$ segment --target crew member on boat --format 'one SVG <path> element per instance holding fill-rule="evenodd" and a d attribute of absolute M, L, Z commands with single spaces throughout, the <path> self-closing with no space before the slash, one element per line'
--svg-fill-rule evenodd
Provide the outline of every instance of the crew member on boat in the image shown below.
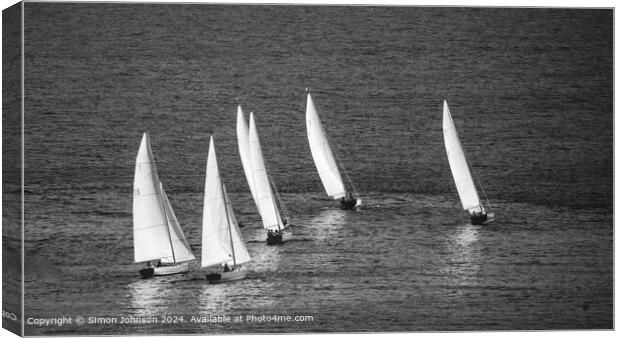
<path fill-rule="evenodd" d="M 340 201 L 340 202 L 343 207 L 350 208 L 354 206 L 356 202 L 356 200 L 352 192 L 346 192 L 346 195 Z"/>
<path fill-rule="evenodd" d="M 353 192 L 347 192 L 345 197 L 345 201 L 351 201 L 355 199 L 352 193 Z"/>

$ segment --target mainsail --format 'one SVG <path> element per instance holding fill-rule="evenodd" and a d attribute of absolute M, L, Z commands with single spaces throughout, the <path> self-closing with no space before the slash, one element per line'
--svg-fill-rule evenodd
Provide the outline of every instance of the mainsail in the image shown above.
<path fill-rule="evenodd" d="M 175 257 L 177 262 L 195 259 L 188 246 L 165 194 L 158 176 L 148 134 L 144 133 L 136 160 L 134 183 L 133 204 L 134 261 L 141 262 Z"/>
<path fill-rule="evenodd" d="M 444 99 L 443 112 L 443 127 L 444 141 L 449 162 L 454 181 L 462 203 L 463 209 L 472 212 L 482 212 L 483 210 L 473 179 L 468 166 L 466 158 L 453 121 L 446 101 Z"/>
<path fill-rule="evenodd" d="M 271 189 L 265 166 L 256 125 L 254 119 L 254 114 L 250 112 L 249 141 L 250 157 L 257 204 L 259 212 L 261 216 L 264 228 L 270 230 L 278 230 L 283 228 L 282 220 L 276 204 L 274 196 Z"/>
<path fill-rule="evenodd" d="M 244 172 L 253 198 L 258 209 L 259 204 L 257 199 L 257 195 L 255 189 L 252 169 L 250 153 L 249 140 L 249 132 L 241 106 L 238 106 L 237 111 L 237 121 L 236 128 L 239 152 Z"/>
<path fill-rule="evenodd" d="M 211 137 L 207 162 L 203 212 L 202 237 L 202 249 L 201 266 L 204 267 L 227 263 L 231 264 L 236 263 L 237 265 L 242 264 L 251 260 L 244 243 L 241 239 L 239 231 L 231 216 L 232 210 L 229 205 L 227 195 L 221 181 L 216 157 L 213 138 Z"/>
<path fill-rule="evenodd" d="M 346 192 L 336 161 L 325 132 L 321 123 L 311 96 L 308 93 L 306 111 L 306 117 L 307 135 L 312 155 L 318 172 L 327 194 L 334 199 L 339 199 L 345 196 Z"/>

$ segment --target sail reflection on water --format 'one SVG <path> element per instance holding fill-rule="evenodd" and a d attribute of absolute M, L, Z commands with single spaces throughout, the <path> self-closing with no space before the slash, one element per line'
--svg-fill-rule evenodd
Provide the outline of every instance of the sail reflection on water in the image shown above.
<path fill-rule="evenodd" d="M 464 224 L 456 227 L 454 232 L 446 239 L 447 251 L 447 257 L 445 260 L 446 265 L 441 270 L 445 278 L 458 286 L 472 286 L 478 284 L 479 274 L 481 267 L 481 255 L 479 243 L 480 227 L 468 224 Z"/>
<path fill-rule="evenodd" d="M 254 311 L 254 309 L 263 309 L 273 307 L 275 301 L 273 284 L 264 278 L 248 278 L 233 283 L 209 284 L 203 283 L 195 295 L 197 299 L 197 313 L 204 314 L 221 314 L 236 315 Z"/>
<path fill-rule="evenodd" d="M 345 224 L 345 218 L 347 214 L 343 209 L 325 209 L 319 213 L 308 222 L 307 221 L 306 227 L 310 228 L 312 232 L 312 236 L 314 240 L 321 241 L 331 238 L 339 233 L 340 228 Z"/>
<path fill-rule="evenodd" d="M 266 246 L 268 247 L 256 247 L 257 250 L 252 250 L 251 255 L 253 258 L 252 270 L 260 276 L 265 274 L 269 274 L 279 270 L 281 268 L 281 264 L 282 254 L 279 247 Z"/>
<path fill-rule="evenodd" d="M 163 315 L 170 313 L 174 313 L 177 304 L 182 303 L 180 298 L 185 291 L 179 288 L 171 287 L 170 280 L 176 280 L 183 275 L 178 275 L 153 279 L 139 279 L 127 285 L 128 295 L 127 299 L 131 302 L 128 310 L 128 314 L 139 317 L 147 317 Z"/>

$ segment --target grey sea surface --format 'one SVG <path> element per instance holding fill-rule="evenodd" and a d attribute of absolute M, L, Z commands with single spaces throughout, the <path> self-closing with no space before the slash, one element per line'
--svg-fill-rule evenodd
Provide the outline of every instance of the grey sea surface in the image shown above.
<path fill-rule="evenodd" d="M 85 322 L 57 326 L 26 325 L 26 334 L 122 334 L 464 330 L 613 329 L 613 10 L 572 9 L 291 6 L 258 5 L 26 3 L 25 8 L 25 318 L 60 317 L 83 318 Z M 144 130 L 149 131 L 160 178 L 194 253 L 200 255 L 202 199 L 209 135 L 214 134 L 221 173 L 253 260 L 247 279 L 229 284 L 209 285 L 197 261 L 189 274 L 143 281 L 137 273 L 143 264 L 133 263 L 132 198 L 134 160 Z M 290 214 L 295 239 L 281 246 L 268 246 L 238 158 L 235 129 L 237 103 L 255 114 L 267 167 Z M 360 211 L 344 211 L 325 196 L 307 144 L 304 117 L 306 88 L 310 89 L 339 160 L 365 203 Z M 486 226 L 473 226 L 461 208 L 447 161 L 441 129 L 442 101 L 447 99 L 473 171 L 489 199 L 498 221 Z M 253 315 L 301 316 L 307 320 L 290 322 L 246 320 Z M 230 323 L 195 323 L 190 318 L 227 316 L 245 319 Z M 121 317 L 159 318 L 158 324 L 119 323 Z"/>

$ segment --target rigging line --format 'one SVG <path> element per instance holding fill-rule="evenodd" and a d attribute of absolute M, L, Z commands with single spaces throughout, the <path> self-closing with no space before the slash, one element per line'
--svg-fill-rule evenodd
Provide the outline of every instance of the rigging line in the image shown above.
<path fill-rule="evenodd" d="M 477 183 L 477 184 L 481 191 L 484 199 L 486 202 L 489 208 L 492 209 L 492 205 L 487 195 L 483 185 L 482 185 L 478 174 L 475 170 L 473 166 L 468 163 L 471 163 L 467 160 L 468 158 L 467 153 L 466 155 L 465 150 L 461 143 L 461 146 L 467 165 L 471 171 Z"/>
<path fill-rule="evenodd" d="M 329 146 L 337 160 L 337 164 L 342 170 L 349 184 L 353 191 L 355 196 L 359 196 L 359 195 L 348 174 L 348 173 L 336 151 L 332 144 L 330 135 L 326 132 L 319 117 L 319 123 L 321 124 L 321 128 L 323 131 L 323 133 L 326 137 Z M 317 108 L 317 114 L 318 116 L 318 112 L 323 112 L 323 110 L 320 106 L 320 105 L 315 102 L 315 108 Z"/>
<path fill-rule="evenodd" d="M 276 198 L 277 198 L 280 205 L 281 209 L 284 214 L 284 215 L 288 222 L 289 215 L 287 210 L 279 194 L 276 186 L 274 181 L 271 176 L 272 175 L 267 175 L 270 182 L 273 187 L 273 189 L 275 192 Z"/>
<path fill-rule="evenodd" d="M 480 187 L 482 193 L 487 204 L 490 209 L 493 209 L 492 205 L 486 193 L 483 185 L 482 185 L 478 176 L 473 169 L 473 167 L 472 166 L 472 171 L 474 171 L 474 177 L 475 177 L 479 187 Z"/>

